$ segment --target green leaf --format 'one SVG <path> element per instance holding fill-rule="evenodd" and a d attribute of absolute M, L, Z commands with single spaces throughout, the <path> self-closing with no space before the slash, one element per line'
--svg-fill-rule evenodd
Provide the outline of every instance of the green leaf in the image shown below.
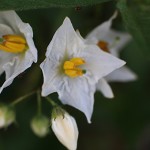
<path fill-rule="evenodd" d="M 145 51 L 147 55 L 149 53 L 150 55 L 150 14 L 150 1 L 146 0 L 136 0 L 128 1 L 128 4 L 126 0 L 121 0 L 119 1 L 118 2 L 118 7 L 121 13 L 126 26 L 129 31 L 132 35 L 134 39 L 138 45 L 138 46 L 141 51 Z"/>
<path fill-rule="evenodd" d="M 110 0 L 12 0 L 14 1 L 10 0 L 4 0 L 0 2 L 0 10 L 18 10 L 35 9 L 42 8 L 59 7 L 77 7 L 89 5 L 95 5 L 103 2 L 112 1 Z"/>

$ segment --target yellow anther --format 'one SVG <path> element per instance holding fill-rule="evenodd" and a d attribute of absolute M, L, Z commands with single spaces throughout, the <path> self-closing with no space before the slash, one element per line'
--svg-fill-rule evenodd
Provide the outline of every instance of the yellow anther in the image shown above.
<path fill-rule="evenodd" d="M 70 77 L 74 78 L 75 77 L 82 76 L 85 72 L 86 71 L 79 68 L 76 68 L 79 66 L 85 64 L 85 61 L 81 58 L 72 58 L 71 60 L 67 61 L 65 61 L 63 67 L 65 74 L 69 76 Z"/>
<path fill-rule="evenodd" d="M 73 62 L 76 66 L 78 66 L 86 63 L 85 62 L 82 58 L 79 58 L 75 57 L 77 58 L 73 58 L 69 61 Z"/>
<path fill-rule="evenodd" d="M 96 44 L 100 47 L 99 48 L 106 52 L 109 52 L 108 45 L 108 43 L 104 41 L 100 41 Z"/>
<path fill-rule="evenodd" d="M 10 52 L 14 52 L 15 53 L 19 52 L 23 52 L 26 47 L 26 45 L 24 44 L 19 43 L 18 45 L 18 43 L 8 42 L 7 41 L 3 43 L 4 46 L 10 49 Z"/>
<path fill-rule="evenodd" d="M 77 68 L 76 69 L 70 70 L 65 70 L 65 74 L 69 76 L 70 77 L 74 78 L 75 77 L 82 76 L 83 75 L 83 71 L 81 69 Z"/>
<path fill-rule="evenodd" d="M 6 41 L 18 43 L 26 44 L 26 40 L 21 36 L 15 35 L 4 35 L 3 37 Z"/>
<path fill-rule="evenodd" d="M 69 61 L 65 61 L 63 68 L 66 70 L 68 69 L 72 69 L 76 66 L 75 65 L 73 62 Z"/>
<path fill-rule="evenodd" d="M 0 50 L 6 51 L 7 52 L 16 53 L 20 53 L 25 51 L 27 47 L 27 45 L 26 41 L 22 36 L 14 35 L 4 35 L 3 37 L 3 41 L 0 45 Z"/>

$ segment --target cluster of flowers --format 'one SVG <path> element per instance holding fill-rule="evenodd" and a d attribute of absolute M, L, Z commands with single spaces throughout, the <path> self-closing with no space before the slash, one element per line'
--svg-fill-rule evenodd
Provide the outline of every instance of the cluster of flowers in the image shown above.
<path fill-rule="evenodd" d="M 75 31 L 69 18 L 67 16 L 63 23 L 55 33 L 52 40 L 48 46 L 45 59 L 40 66 L 43 72 L 44 82 L 42 88 L 42 96 L 45 97 L 52 93 L 57 92 L 62 103 L 70 105 L 78 109 L 84 113 L 89 123 L 90 123 L 93 110 L 94 98 L 94 94 L 96 90 L 100 91 L 106 98 L 113 98 L 113 92 L 108 82 L 113 81 L 126 81 L 135 80 L 137 77 L 130 69 L 124 66 L 125 62 L 118 58 L 120 49 L 128 42 L 129 42 L 131 38 L 129 34 L 111 30 L 112 21 L 116 17 L 117 13 L 115 12 L 113 16 L 107 21 L 97 27 L 87 35 L 85 39 L 81 36 L 79 30 Z M 4 11 L 0 13 L 0 73 L 1 75 L 4 71 L 6 75 L 6 80 L 0 88 L 0 93 L 6 87 L 10 85 L 13 82 L 14 78 L 31 66 L 33 62 L 37 63 L 37 50 L 35 47 L 33 40 L 33 32 L 30 25 L 22 22 L 18 15 L 13 11 Z M 75 150 L 77 146 L 78 131 L 75 119 L 71 116 L 62 108 L 51 101 L 54 107 L 51 119 L 52 129 L 60 142 L 70 150 Z M 33 130 L 37 135 L 42 136 L 46 135 L 48 131 L 49 122 L 45 116 L 39 116 L 32 119 L 31 126 Z M 1 104 L 0 107 L 0 127 L 6 127 L 14 121 L 15 115 L 13 112 L 12 108 Z"/>

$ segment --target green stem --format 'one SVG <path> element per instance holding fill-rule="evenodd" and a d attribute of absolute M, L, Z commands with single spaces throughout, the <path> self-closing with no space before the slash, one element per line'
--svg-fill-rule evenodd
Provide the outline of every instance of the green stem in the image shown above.
<path fill-rule="evenodd" d="M 37 97 L 38 109 L 38 115 L 41 115 L 42 110 L 41 103 L 41 97 L 39 89 L 37 92 Z"/>
<path fill-rule="evenodd" d="M 51 98 L 47 97 L 45 97 L 48 102 L 54 107 L 58 106 L 59 105 L 55 103 Z"/>
<path fill-rule="evenodd" d="M 30 93 L 18 98 L 19 99 L 14 100 L 11 104 L 13 106 L 21 102 L 22 101 L 35 93 L 37 92 L 35 91 L 34 91 Z"/>

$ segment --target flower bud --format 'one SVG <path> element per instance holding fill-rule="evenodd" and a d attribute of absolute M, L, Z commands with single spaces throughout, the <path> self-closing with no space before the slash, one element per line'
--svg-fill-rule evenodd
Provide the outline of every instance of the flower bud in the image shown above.
<path fill-rule="evenodd" d="M 61 111 L 58 111 L 58 107 L 57 110 L 57 112 L 55 109 L 55 107 L 52 113 L 52 129 L 59 141 L 66 147 L 70 150 L 76 150 L 77 146 L 78 134 L 78 130 L 77 125 L 75 119 L 62 109 L 60 108 Z M 55 113 L 58 112 L 60 113 L 57 114 Z M 63 112 L 64 112 L 63 114 L 59 112 Z"/>
<path fill-rule="evenodd" d="M 10 106 L 8 106 L 4 104 L 0 104 L 0 128 L 7 127 L 8 126 L 15 121 L 15 113 L 12 107 Z"/>
<path fill-rule="evenodd" d="M 44 137 L 48 134 L 49 130 L 49 122 L 48 118 L 42 115 L 38 115 L 34 117 L 31 122 L 31 128 L 34 133 L 39 137 Z"/>

